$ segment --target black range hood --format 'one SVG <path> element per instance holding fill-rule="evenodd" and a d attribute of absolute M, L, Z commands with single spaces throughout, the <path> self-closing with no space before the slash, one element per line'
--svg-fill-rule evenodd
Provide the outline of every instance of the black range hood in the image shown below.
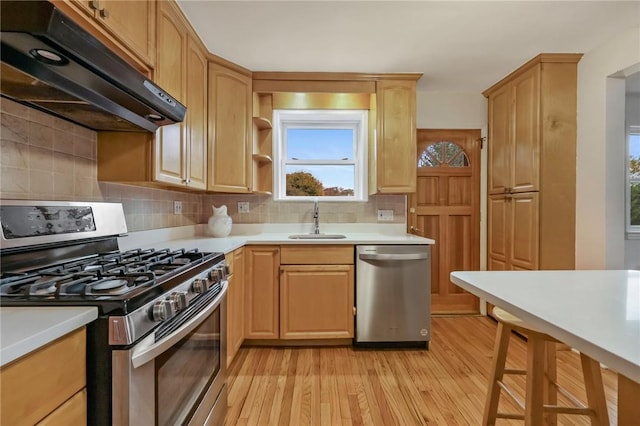
<path fill-rule="evenodd" d="M 53 4 L 46 1 L 11 1 L 1 0 L 0 5 L 1 50 L 0 89 L 2 96 L 47 112 L 98 131 L 146 131 L 153 132 L 160 126 L 183 121 L 186 111 L 185 107 L 57 9 Z"/>

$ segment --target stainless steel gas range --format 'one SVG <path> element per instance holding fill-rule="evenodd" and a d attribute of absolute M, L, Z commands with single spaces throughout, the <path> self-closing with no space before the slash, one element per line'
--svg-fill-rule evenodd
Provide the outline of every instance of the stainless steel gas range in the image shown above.
<path fill-rule="evenodd" d="M 87 326 L 87 420 L 89 425 L 215 425 L 223 423 L 227 405 L 226 382 L 226 315 L 227 267 L 222 253 L 208 253 L 194 250 L 142 249 L 123 251 L 118 250 L 117 237 L 127 233 L 122 205 L 113 203 L 54 202 L 50 201 L 1 201 L 0 220 L 2 227 L 2 245 L 0 249 L 0 305 L 19 307 L 62 306 L 96 306 L 99 318 Z"/>

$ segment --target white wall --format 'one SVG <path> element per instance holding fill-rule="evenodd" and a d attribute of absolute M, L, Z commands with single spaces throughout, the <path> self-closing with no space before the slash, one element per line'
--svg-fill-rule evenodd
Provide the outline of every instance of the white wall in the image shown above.
<path fill-rule="evenodd" d="M 624 256 L 624 216 L 620 217 L 621 204 L 624 200 L 624 180 L 619 152 L 619 128 L 624 125 L 624 96 L 619 80 L 607 78 L 640 62 L 640 27 L 624 31 L 603 45 L 585 54 L 578 65 L 578 98 L 576 219 L 576 269 L 604 269 L 618 268 Z"/>
<path fill-rule="evenodd" d="M 417 92 L 417 129 L 480 129 L 482 138 L 487 136 L 487 99 L 480 93 L 429 92 Z M 481 152 L 481 168 L 480 185 L 481 189 L 480 200 L 480 269 L 486 269 L 486 184 L 487 144 L 485 143 Z"/>

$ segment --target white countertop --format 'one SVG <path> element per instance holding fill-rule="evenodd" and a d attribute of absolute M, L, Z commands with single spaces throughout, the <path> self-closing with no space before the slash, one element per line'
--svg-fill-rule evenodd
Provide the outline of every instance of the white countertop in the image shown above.
<path fill-rule="evenodd" d="M 97 307 L 46 307 L 28 308 L 0 307 L 0 366 L 7 364 L 89 323 L 97 318 Z"/>
<path fill-rule="evenodd" d="M 533 326 L 565 343 L 634 381 L 640 383 L 640 271 L 615 271 L 581 270 L 577 271 L 497 271 L 451 272 L 451 280 L 462 288 L 506 310 L 528 322 Z"/>
<path fill-rule="evenodd" d="M 405 224 L 380 225 L 372 224 L 323 224 L 320 232 L 330 234 L 343 234 L 346 238 L 340 239 L 290 239 L 288 235 L 307 233 L 310 229 L 304 224 L 267 224 L 245 225 L 233 225 L 232 235 L 222 238 L 209 237 L 206 225 L 133 232 L 117 240 L 121 250 L 138 248 L 175 249 L 184 248 L 188 249 L 197 248 L 202 251 L 227 253 L 245 245 L 272 244 L 278 245 L 291 244 L 389 244 L 416 245 L 435 244 L 434 240 L 405 233 Z"/>

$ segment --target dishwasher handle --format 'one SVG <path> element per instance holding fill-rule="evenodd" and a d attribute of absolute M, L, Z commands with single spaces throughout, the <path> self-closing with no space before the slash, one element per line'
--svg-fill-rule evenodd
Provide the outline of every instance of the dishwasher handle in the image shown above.
<path fill-rule="evenodd" d="M 415 260 L 428 259 L 430 254 L 426 253 L 418 253 L 396 254 L 372 254 L 360 253 L 359 258 L 363 260 L 381 260 L 396 261 Z"/>

